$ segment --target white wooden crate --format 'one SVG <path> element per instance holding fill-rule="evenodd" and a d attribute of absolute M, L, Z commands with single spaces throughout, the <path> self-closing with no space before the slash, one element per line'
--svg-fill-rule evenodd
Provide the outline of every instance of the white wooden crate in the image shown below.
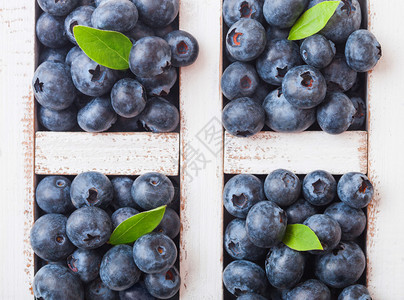
<path fill-rule="evenodd" d="M 402 28 L 399 23 L 404 6 L 399 0 L 368 0 L 369 29 L 376 35 L 383 47 L 383 57 L 374 71 L 369 75 L 368 86 L 369 97 L 368 132 L 350 132 L 337 137 L 329 136 L 321 132 L 308 132 L 301 135 L 287 135 L 272 133 L 262 133 L 251 139 L 236 139 L 224 134 L 219 123 L 221 114 L 222 100 L 219 83 L 222 70 L 222 41 L 221 0 L 181 0 L 180 28 L 194 33 L 200 44 L 200 57 L 195 65 L 180 70 L 180 95 L 181 133 L 163 136 L 147 134 L 95 134 L 77 133 L 79 139 L 105 145 L 106 149 L 98 148 L 95 156 L 85 156 L 86 164 L 81 165 L 70 157 L 89 149 L 68 144 L 77 140 L 73 133 L 58 136 L 53 133 L 35 133 L 34 102 L 31 84 L 35 63 L 35 0 L 6 1 L 0 0 L 0 177 L 2 196 L 0 215 L 0 299 L 32 299 L 31 282 L 34 270 L 33 254 L 29 244 L 29 231 L 34 220 L 34 198 L 35 172 L 42 174 L 75 174 L 87 168 L 95 168 L 108 174 L 137 174 L 154 169 L 170 175 L 178 174 L 178 160 L 181 180 L 181 214 L 180 269 L 182 280 L 180 299 L 196 299 L 219 300 L 223 297 L 221 274 L 223 266 L 222 236 L 223 224 L 222 194 L 224 173 L 250 173 L 265 174 L 278 167 L 288 168 L 302 174 L 320 168 L 339 174 L 354 170 L 367 172 L 375 187 L 375 197 L 368 211 L 367 253 L 368 257 L 367 280 L 373 299 L 404 299 L 404 294 L 399 290 L 404 283 L 404 242 L 400 234 L 404 221 L 400 214 L 404 207 L 401 194 L 400 171 L 404 170 L 404 140 L 402 136 L 404 103 L 400 97 L 404 92 L 401 75 L 404 64 L 400 49 L 404 44 Z M 51 147 L 62 142 L 67 147 Z M 156 153 L 147 151 L 156 146 Z M 118 148 L 122 153 L 111 155 Z M 311 149 L 315 154 L 310 158 Z M 130 162 L 127 167 L 123 160 Z"/>

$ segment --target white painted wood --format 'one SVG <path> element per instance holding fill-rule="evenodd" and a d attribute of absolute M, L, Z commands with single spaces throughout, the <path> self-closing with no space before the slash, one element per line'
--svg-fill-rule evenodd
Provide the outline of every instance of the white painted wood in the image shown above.
<path fill-rule="evenodd" d="M 29 243 L 29 232 L 34 219 L 33 205 L 34 201 L 34 172 L 33 168 L 34 132 L 34 102 L 31 87 L 31 80 L 34 69 L 34 62 L 35 43 L 34 28 L 35 16 L 34 1 L 19 0 L 17 1 L 0 1 L 0 154 L 0 183 L 1 189 L 0 232 L 0 299 L 33 299 L 31 291 L 31 282 L 34 271 L 34 256 Z"/>
<path fill-rule="evenodd" d="M 404 137 L 403 133 L 404 123 L 403 113 L 404 109 L 403 97 L 404 93 L 403 76 L 404 57 L 401 50 L 404 46 L 404 28 L 399 24 L 403 18 L 404 4 L 399 0 L 389 0 L 386 7 L 386 1 L 380 0 L 369 0 L 369 30 L 373 32 L 382 46 L 383 56 L 374 70 L 369 75 L 368 88 L 369 114 L 369 176 L 375 187 L 375 196 L 368 210 L 368 229 L 367 244 L 368 266 L 367 273 L 368 285 L 373 299 L 379 300 L 399 300 L 404 299 L 404 293 L 402 289 L 404 285 L 404 240 L 403 236 L 404 220 L 402 214 L 404 210 L 402 174 L 404 167 Z"/>
<path fill-rule="evenodd" d="M 222 200 L 223 178 L 223 157 L 222 153 L 223 133 L 221 123 L 222 98 L 219 85 L 221 73 L 221 0 L 210 1 L 180 0 L 180 28 L 191 33 L 197 38 L 200 48 L 200 54 L 196 63 L 190 67 L 182 68 L 180 74 L 181 137 L 181 216 L 182 224 L 180 248 L 180 270 L 182 281 L 180 292 L 180 300 L 219 300 L 223 298 L 222 277 L 222 247 L 223 209 Z"/>
<path fill-rule="evenodd" d="M 358 171 L 366 173 L 367 169 L 367 132 L 346 132 L 340 135 L 330 135 L 324 132 L 308 132 L 310 131 L 296 134 L 289 134 L 270 132 L 261 132 L 254 136 L 249 138 L 239 138 L 226 133 L 225 138 L 224 171 L 229 174 L 249 173 L 252 174 L 267 174 L 276 169 L 281 168 L 287 169 L 299 174 L 306 174 L 312 171 L 320 169 L 326 170 L 333 174 L 343 174 L 350 171 Z"/>
<path fill-rule="evenodd" d="M 179 156 L 179 133 L 173 133 L 156 134 L 152 133 L 100 133 L 94 134 L 82 132 L 36 132 L 36 139 L 35 172 L 38 174 L 77 174 L 82 172 L 91 170 L 100 172 L 109 175 L 135 175 L 142 174 L 146 172 L 159 172 L 170 176 L 174 176 L 178 175 Z"/>

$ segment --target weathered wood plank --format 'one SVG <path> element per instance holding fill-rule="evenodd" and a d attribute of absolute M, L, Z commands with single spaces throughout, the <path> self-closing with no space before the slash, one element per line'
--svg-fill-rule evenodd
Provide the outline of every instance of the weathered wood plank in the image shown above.
<path fill-rule="evenodd" d="M 226 133 L 225 137 L 224 172 L 230 174 L 248 173 L 253 174 L 267 174 L 276 169 L 281 168 L 288 169 L 298 174 L 306 174 L 314 170 L 323 169 L 334 174 L 342 174 L 351 171 L 358 171 L 366 173 L 367 169 L 367 132 L 349 132 L 339 135 L 332 135 L 322 132 L 305 132 L 297 134 L 287 134 L 271 132 L 261 132 L 250 138 L 238 138 Z"/>
<path fill-rule="evenodd" d="M 219 86 L 221 71 L 221 0 L 209 1 L 180 0 L 180 29 L 190 32 L 197 38 L 200 48 L 200 54 L 198 60 L 194 65 L 181 69 L 180 76 L 181 132 L 181 214 L 182 226 L 180 248 L 180 269 L 182 280 L 180 295 L 181 299 L 192 299 L 219 300 L 223 298 L 222 279 L 222 248 L 223 208 L 222 204 L 223 174 L 223 156 L 222 152 L 223 138 L 223 131 L 220 121 L 221 117 L 222 99 Z"/>
<path fill-rule="evenodd" d="M 179 133 L 173 133 L 158 134 L 150 133 L 99 133 L 95 134 L 80 132 L 61 133 L 55 132 L 36 132 L 36 145 L 35 172 L 38 174 L 77 174 L 88 170 L 98 171 L 110 175 L 135 175 L 153 171 L 163 173 L 167 175 L 174 176 L 178 175 L 179 157 Z"/>
<path fill-rule="evenodd" d="M 368 266 L 367 273 L 368 285 L 373 299 L 387 299 L 396 300 L 403 299 L 404 293 L 399 287 L 404 286 L 404 240 L 402 236 L 402 228 L 404 228 L 404 219 L 402 215 L 404 208 L 401 173 L 404 168 L 404 140 L 403 136 L 404 120 L 403 116 L 404 108 L 403 96 L 404 92 L 404 85 L 402 84 L 404 59 L 401 49 L 404 45 L 404 28 L 397 24 L 397 20 L 401 20 L 404 6 L 401 0 L 390 0 L 387 8 L 385 0 L 369 0 L 369 30 L 374 33 L 382 46 L 383 56 L 374 70 L 369 75 L 368 85 L 369 129 L 369 176 L 375 187 L 375 196 L 368 210 L 368 229 L 367 244 Z"/>
<path fill-rule="evenodd" d="M 34 219 L 34 101 L 31 86 L 31 80 L 35 65 L 34 55 L 35 51 L 35 37 L 34 33 L 35 11 L 35 2 L 31 0 L 21 0 L 17 1 L 0 1 L 0 70 L 0 167 L 0 177 L 2 196 L 0 218 L 0 238 L 2 245 L 0 249 L 0 280 L 1 284 L 0 293 L 0 299 L 32 299 L 31 281 L 34 273 L 34 256 L 29 243 L 29 232 Z"/>

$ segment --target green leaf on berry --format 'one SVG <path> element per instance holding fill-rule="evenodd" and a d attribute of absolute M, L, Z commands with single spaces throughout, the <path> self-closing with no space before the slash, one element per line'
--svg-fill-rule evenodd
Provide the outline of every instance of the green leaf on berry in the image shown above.
<path fill-rule="evenodd" d="M 110 237 L 109 243 L 113 245 L 126 244 L 134 242 L 142 236 L 151 232 L 159 225 L 163 217 L 165 212 L 166 206 L 162 206 L 155 209 L 148 211 L 143 212 L 133 216 L 129 218 L 120 224 L 118 226 L 113 232 Z"/>
<path fill-rule="evenodd" d="M 307 10 L 296 22 L 290 31 L 288 39 L 291 40 L 300 40 L 308 37 L 317 33 L 326 26 L 326 25 L 335 12 L 337 8 L 341 1 L 324 1 Z"/>
<path fill-rule="evenodd" d="M 299 251 L 322 250 L 324 250 L 318 238 L 314 232 L 307 226 L 302 224 L 292 224 L 288 225 L 282 242 L 291 249 Z"/>
<path fill-rule="evenodd" d="M 129 68 L 129 56 L 132 46 L 132 42 L 122 33 L 114 31 L 106 31 L 84 26 L 77 25 L 73 29 L 74 36 L 78 45 L 85 53 L 89 58 L 101 65 L 111 69 L 120 70 L 125 70 Z"/>

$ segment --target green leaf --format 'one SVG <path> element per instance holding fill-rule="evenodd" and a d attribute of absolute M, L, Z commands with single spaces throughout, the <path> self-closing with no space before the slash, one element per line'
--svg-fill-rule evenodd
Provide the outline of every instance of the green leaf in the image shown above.
<path fill-rule="evenodd" d="M 118 226 L 113 232 L 110 237 L 109 243 L 113 245 L 126 244 L 134 242 L 140 237 L 153 231 L 160 223 L 163 217 L 165 212 L 166 206 L 162 206 L 155 209 L 148 211 L 143 212 L 133 216 L 129 218 L 120 224 Z"/>
<path fill-rule="evenodd" d="M 307 226 L 302 224 L 292 224 L 288 225 L 282 242 L 287 246 L 292 249 L 299 251 L 322 250 L 324 250 L 318 238 L 314 232 Z"/>
<path fill-rule="evenodd" d="M 111 31 L 106 31 L 78 25 L 73 28 L 74 35 L 78 45 L 85 53 L 88 57 L 103 66 L 117 70 L 125 70 L 129 68 L 129 56 L 132 46 L 132 42 L 126 36 L 119 32 Z"/>
<path fill-rule="evenodd" d="M 324 1 L 307 10 L 296 22 L 290 31 L 288 39 L 291 40 L 300 40 L 315 34 L 325 27 L 329 20 L 335 12 L 340 2 L 341 1 Z"/>

